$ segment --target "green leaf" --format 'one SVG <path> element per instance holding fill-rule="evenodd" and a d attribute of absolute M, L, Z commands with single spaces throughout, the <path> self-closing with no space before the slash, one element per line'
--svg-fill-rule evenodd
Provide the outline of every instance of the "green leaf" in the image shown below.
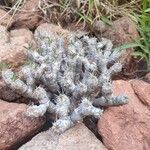
<path fill-rule="evenodd" d="M 144 11 L 146 13 L 150 12 L 150 8 L 149 8 Z"/>
<path fill-rule="evenodd" d="M 136 14 L 132 15 L 129 14 L 128 16 L 136 23 L 138 23 L 138 16 L 137 18 Z"/>
<path fill-rule="evenodd" d="M 143 0 L 142 2 L 143 10 L 147 9 L 149 3 L 148 0 Z"/>
<path fill-rule="evenodd" d="M 150 50 L 149 50 L 146 48 L 145 47 L 141 47 L 141 48 L 143 51 L 145 53 L 149 55 L 150 55 Z"/>
<path fill-rule="evenodd" d="M 138 56 L 144 58 L 146 58 L 146 54 L 145 56 L 144 53 L 137 51 L 134 52 L 130 55 L 134 56 Z"/>
<path fill-rule="evenodd" d="M 102 16 L 101 19 L 103 22 L 111 26 L 112 24 L 112 22 L 106 17 Z"/>
<path fill-rule="evenodd" d="M 128 44 L 124 44 L 113 49 L 114 50 L 120 51 L 123 50 L 130 48 L 133 48 L 141 46 L 141 44 L 137 43 L 130 43 Z"/>
<path fill-rule="evenodd" d="M 81 20 L 83 19 L 84 21 L 92 23 L 92 19 L 88 16 L 79 12 L 76 11 L 77 15 L 79 15 L 80 18 L 78 19 Z"/>

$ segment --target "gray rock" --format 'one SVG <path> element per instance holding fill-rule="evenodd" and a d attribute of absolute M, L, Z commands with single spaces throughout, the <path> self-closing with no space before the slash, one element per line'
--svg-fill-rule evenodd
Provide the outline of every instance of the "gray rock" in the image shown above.
<path fill-rule="evenodd" d="M 33 139 L 18 149 L 21 150 L 107 150 L 105 147 L 95 136 L 87 127 L 82 124 L 77 124 L 76 126 L 70 129 L 64 133 L 57 137 L 56 135 L 56 137 L 52 134 L 50 130 L 45 132 L 43 132 L 34 137 Z"/>

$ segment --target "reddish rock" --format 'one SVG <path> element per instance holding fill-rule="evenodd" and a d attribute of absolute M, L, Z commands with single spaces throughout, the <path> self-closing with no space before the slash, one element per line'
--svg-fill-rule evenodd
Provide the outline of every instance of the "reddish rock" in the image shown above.
<path fill-rule="evenodd" d="M 27 0 L 22 4 L 22 8 L 21 6 L 20 11 L 18 11 L 15 15 L 13 19 L 13 21 L 11 25 L 11 28 L 24 28 L 35 29 L 43 20 L 43 14 L 41 10 L 39 8 L 39 0 Z"/>
<path fill-rule="evenodd" d="M 7 13 L 9 12 L 4 11 L 6 10 L 0 9 L 0 25 L 2 25 L 6 26 L 10 23 L 11 19 L 11 16 Z"/>
<path fill-rule="evenodd" d="M 141 101 L 145 106 L 149 107 L 150 110 L 150 84 L 145 82 L 141 80 L 133 80 L 131 83 L 133 89 L 135 93 L 139 99 L 140 101 L 141 99 Z"/>
<path fill-rule="evenodd" d="M 12 90 L 7 87 L 3 80 L 0 80 L 0 99 L 4 99 L 3 100 L 11 102 L 16 100 L 16 99 L 20 98 L 20 95 L 17 94 Z"/>
<path fill-rule="evenodd" d="M 88 26 L 85 25 L 81 22 L 77 24 L 76 22 L 71 22 L 73 23 L 68 23 L 70 24 L 64 27 L 64 28 L 70 31 L 75 32 L 84 32 L 89 33 L 89 31 Z"/>
<path fill-rule="evenodd" d="M 138 33 L 136 29 L 136 25 L 130 19 L 126 17 L 123 17 L 113 22 L 111 26 L 107 26 L 107 30 L 103 33 L 97 36 L 101 38 L 102 37 L 103 37 L 110 39 L 113 43 L 115 48 L 116 47 L 117 47 L 124 44 L 128 43 L 132 43 L 134 38 L 135 39 L 139 37 Z M 123 50 L 122 56 L 120 60 L 124 66 L 124 68 L 126 72 L 129 72 L 136 66 L 132 65 L 134 63 L 131 63 L 131 53 L 135 50 L 132 48 L 128 48 L 130 49 Z M 98 33 L 97 31 L 96 35 Z"/>
<path fill-rule="evenodd" d="M 51 39 L 52 40 L 54 40 L 59 37 L 64 37 L 62 38 L 66 39 L 68 34 L 70 33 L 69 31 L 64 29 L 60 26 L 59 26 L 52 24 L 46 23 L 41 24 L 36 30 L 35 29 L 34 36 L 35 37 L 37 44 L 39 44 L 40 46 L 41 42 L 41 37 L 47 37 Z M 67 46 L 67 39 L 65 42 L 65 46 Z"/>
<path fill-rule="evenodd" d="M 120 45 L 126 43 L 133 41 L 133 39 L 137 38 L 139 36 L 137 30 L 136 31 L 136 26 L 134 22 L 132 21 L 130 20 L 132 19 L 125 17 L 123 17 L 113 22 L 112 23 L 112 24 L 103 35 L 112 40 L 112 41 L 115 46 L 115 47 Z"/>
<path fill-rule="evenodd" d="M 54 137 L 56 136 L 53 134 L 52 134 L 50 130 L 45 132 L 40 133 L 37 135 L 30 141 L 18 149 L 21 150 L 107 150 L 104 146 L 95 136 L 90 130 L 82 124 L 77 124 L 76 126 L 70 129 L 64 133 L 59 136 Z"/>
<path fill-rule="evenodd" d="M 7 30 L 5 26 L 1 25 L 0 26 L 0 46 L 1 46 L 9 42 L 9 32 L 5 31 Z"/>
<path fill-rule="evenodd" d="M 12 30 L 11 32 L 7 32 L 6 29 L 6 27 L 2 26 L 0 26 L 0 37 L 1 35 L 0 42 L 0 63 L 3 62 L 7 64 L 9 64 L 13 67 L 17 67 L 24 63 L 24 62 L 26 59 L 26 55 L 27 49 L 24 47 L 28 47 L 30 43 L 31 44 L 34 46 L 35 46 L 35 43 L 32 32 L 26 29 Z"/>
<path fill-rule="evenodd" d="M 13 30 L 9 32 L 7 30 L 5 26 L 0 25 L 0 71 L 6 67 L 8 66 L 14 68 L 18 67 L 23 64 L 26 59 L 27 49 L 24 47 L 28 47 L 30 43 L 35 47 L 36 46 L 32 32 L 26 29 Z M 14 101 L 20 97 L 18 94 L 14 93 L 14 91 L 8 88 L 2 80 L 0 80 L 0 99 L 2 99 L 8 101 Z"/>
<path fill-rule="evenodd" d="M 69 31 L 64 29 L 60 26 L 52 24 L 46 23 L 44 23 L 39 26 L 38 27 L 35 31 L 34 36 L 37 41 L 40 40 L 39 34 L 40 36 L 51 37 L 49 38 L 54 39 L 59 36 L 65 36 L 63 37 L 68 36 L 66 35 L 70 32 Z"/>
<path fill-rule="evenodd" d="M 31 44 L 35 44 L 34 39 L 33 33 L 29 30 L 27 29 L 21 28 L 23 29 L 20 29 L 16 30 L 18 29 L 10 31 L 10 41 L 12 45 L 18 46 L 19 45 L 28 46 L 28 44 L 33 43 Z"/>
<path fill-rule="evenodd" d="M 132 90 L 131 82 L 127 81 L 118 80 L 113 82 L 113 94 L 118 96 L 121 92 L 122 93 L 126 94 L 129 98 L 129 104 L 117 107 L 113 107 L 106 109 L 104 113 L 98 123 L 99 132 L 102 137 L 105 146 L 110 150 L 149 150 L 150 146 L 150 133 L 149 135 L 150 127 L 150 112 L 148 108 L 142 103 L 141 102 L 135 94 L 133 88 Z"/>
<path fill-rule="evenodd" d="M 23 104 L 18 104 L 5 102 L 1 100 L 0 101 L 0 149 L 2 150 L 6 150 L 10 149 L 11 150 L 18 146 L 20 144 L 25 141 L 32 136 L 38 131 L 39 131 L 45 122 L 45 118 L 30 118 L 25 116 L 25 114 L 24 114 L 27 108 L 27 105 Z"/>
<path fill-rule="evenodd" d="M 92 29 L 95 34 L 99 33 L 97 34 L 102 34 L 103 33 L 107 30 L 107 26 L 104 22 L 100 20 L 97 20 L 93 23 L 92 28 Z"/>

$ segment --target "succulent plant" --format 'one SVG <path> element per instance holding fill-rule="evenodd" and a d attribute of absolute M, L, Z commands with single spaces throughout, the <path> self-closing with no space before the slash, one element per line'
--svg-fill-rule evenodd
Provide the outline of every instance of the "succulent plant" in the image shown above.
<path fill-rule="evenodd" d="M 111 50 L 113 46 L 110 40 L 103 38 L 100 42 L 95 38 L 89 38 L 88 36 L 84 36 L 79 38 L 72 34 L 69 34 L 67 38 L 58 37 L 54 40 L 49 39 L 51 38 L 41 36 L 38 42 L 38 50 L 36 51 L 31 49 L 28 51 L 29 63 L 21 68 L 18 77 L 12 70 L 8 69 L 2 71 L 2 77 L 6 84 L 17 93 L 25 97 L 36 100 L 38 104 L 33 105 L 28 107 L 26 114 L 31 117 L 36 117 L 43 116 L 46 112 L 50 112 L 51 115 L 55 115 L 56 117 L 55 121 L 52 128 L 55 132 L 61 133 L 68 129 L 77 123 L 83 120 L 83 118 L 89 115 L 93 115 L 95 117 L 99 117 L 103 112 L 103 106 L 110 106 L 126 104 L 128 101 L 127 97 L 122 95 L 116 96 L 112 96 L 112 85 L 111 76 L 122 70 L 122 65 L 119 63 L 117 61 L 121 54 L 119 52 Z"/>

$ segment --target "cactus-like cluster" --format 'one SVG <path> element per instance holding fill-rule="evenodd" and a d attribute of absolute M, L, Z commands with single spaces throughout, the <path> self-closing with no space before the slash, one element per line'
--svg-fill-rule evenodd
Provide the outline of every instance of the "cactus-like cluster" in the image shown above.
<path fill-rule="evenodd" d="M 38 105 L 33 105 L 28 107 L 26 115 L 33 117 L 37 117 L 42 116 L 47 112 L 51 114 L 57 116 L 52 128 L 57 132 L 61 133 L 68 129 L 78 122 L 82 120 L 85 116 L 92 115 L 98 117 L 103 113 L 102 106 L 110 106 L 126 104 L 128 101 L 126 96 L 112 96 L 112 88 L 111 77 L 118 72 L 121 71 L 122 65 L 119 63 L 117 61 L 121 54 L 116 51 L 112 51 L 112 44 L 110 40 L 104 39 L 99 43 L 96 38 L 90 38 L 86 36 L 79 38 L 74 35 L 70 34 L 66 39 L 60 37 L 54 40 L 46 37 L 41 37 L 38 43 L 38 51 L 29 50 L 28 53 L 30 63 L 22 68 L 19 73 L 19 78 L 9 69 L 2 71 L 2 76 L 5 82 L 11 89 L 25 97 L 36 100 L 38 103 Z"/>

